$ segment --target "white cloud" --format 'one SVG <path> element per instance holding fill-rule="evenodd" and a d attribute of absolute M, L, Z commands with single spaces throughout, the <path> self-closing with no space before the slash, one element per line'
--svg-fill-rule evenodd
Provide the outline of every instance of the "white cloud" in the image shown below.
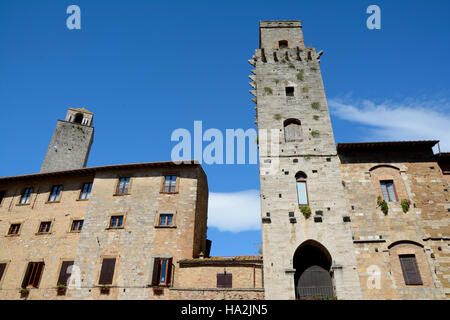
<path fill-rule="evenodd" d="M 242 232 L 240 231 L 259 230 L 260 228 L 260 203 L 259 190 L 245 190 L 245 191 L 226 193 L 209 193 L 208 214 L 208 226 L 217 228 L 221 231 Z"/>
<path fill-rule="evenodd" d="M 450 151 L 450 102 L 446 99 L 437 100 L 411 99 L 406 99 L 401 102 L 385 101 L 381 103 L 377 103 L 367 100 L 356 100 L 347 96 L 346 98 L 336 98 L 329 101 L 330 110 L 332 114 L 341 119 L 369 126 L 366 138 L 379 141 L 384 140 L 440 140 L 440 145 L 441 151 Z"/>

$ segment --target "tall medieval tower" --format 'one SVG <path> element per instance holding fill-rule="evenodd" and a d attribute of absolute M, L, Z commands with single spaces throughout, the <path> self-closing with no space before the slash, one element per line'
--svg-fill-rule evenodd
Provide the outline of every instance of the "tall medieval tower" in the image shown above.
<path fill-rule="evenodd" d="M 250 85 L 255 89 L 250 91 L 255 97 L 260 159 L 260 178 L 265 299 L 287 299 L 304 298 L 314 294 L 342 299 L 362 299 L 360 281 L 357 271 L 351 232 L 335 143 L 319 65 L 321 53 L 317 53 L 314 48 L 305 48 L 300 21 L 262 21 L 260 25 L 260 47 L 250 62 L 255 68 L 252 72 Z"/>
<path fill-rule="evenodd" d="M 40 172 L 43 173 L 85 168 L 93 140 L 94 129 L 93 125 L 93 113 L 83 108 L 69 108 L 65 120 L 59 120 L 53 135 L 44 160 Z"/>

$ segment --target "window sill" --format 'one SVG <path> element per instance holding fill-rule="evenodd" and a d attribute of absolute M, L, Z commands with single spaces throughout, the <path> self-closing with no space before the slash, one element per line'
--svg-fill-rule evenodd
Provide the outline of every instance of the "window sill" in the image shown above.
<path fill-rule="evenodd" d="M 76 199 L 76 201 L 87 201 L 90 199 Z"/>
<path fill-rule="evenodd" d="M 120 230 L 124 229 L 124 227 L 108 227 L 104 230 Z"/>
<path fill-rule="evenodd" d="M 161 191 L 160 194 L 178 194 L 179 192 L 178 191 L 174 192 L 167 192 Z"/>
<path fill-rule="evenodd" d="M 21 235 L 19 234 L 9 234 L 5 235 L 5 237 L 17 237 Z"/>
<path fill-rule="evenodd" d="M 31 204 L 29 203 L 25 203 L 23 204 L 19 203 L 15 205 L 18 206 L 28 206 Z"/>
<path fill-rule="evenodd" d="M 166 229 L 178 228 L 176 227 L 178 226 L 174 225 L 166 226 L 156 225 L 155 228 Z"/>
<path fill-rule="evenodd" d="M 81 229 L 80 231 L 71 231 L 73 230 L 66 232 L 68 233 L 77 234 L 81 233 Z"/>
<path fill-rule="evenodd" d="M 115 193 L 117 194 L 113 194 L 113 196 L 126 196 L 131 194 L 129 193 L 119 194 Z"/>
<path fill-rule="evenodd" d="M 52 204 L 58 203 L 62 202 L 59 200 L 57 201 L 46 201 L 45 204 Z"/>
<path fill-rule="evenodd" d="M 53 233 L 51 232 L 39 232 L 35 233 L 35 235 L 49 235 Z"/>

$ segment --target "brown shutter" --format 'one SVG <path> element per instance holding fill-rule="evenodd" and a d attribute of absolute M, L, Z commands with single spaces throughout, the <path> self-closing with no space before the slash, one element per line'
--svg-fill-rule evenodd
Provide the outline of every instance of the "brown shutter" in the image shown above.
<path fill-rule="evenodd" d="M 41 278 L 41 277 L 44 267 L 44 262 L 41 262 L 37 263 L 37 269 L 32 286 L 38 289 Z"/>
<path fill-rule="evenodd" d="M 171 284 L 172 274 L 172 258 L 168 258 L 170 259 L 167 259 L 167 277 L 166 281 L 167 285 L 170 285 Z"/>
<path fill-rule="evenodd" d="M 232 288 L 232 274 L 217 274 L 217 288 Z"/>
<path fill-rule="evenodd" d="M 30 277 L 33 264 L 32 262 L 29 262 L 28 265 L 22 284 L 22 288 L 26 288 Z"/>
<path fill-rule="evenodd" d="M 2 278 L 5 270 L 6 268 L 6 263 L 0 263 L 0 282 Z"/>
<path fill-rule="evenodd" d="M 152 280 L 152 285 L 154 286 L 159 284 L 160 266 L 160 258 L 155 258 L 154 261 L 153 271 Z"/>
<path fill-rule="evenodd" d="M 58 280 L 57 284 L 59 285 L 63 285 L 67 286 L 67 282 L 70 276 L 67 271 L 68 271 L 68 268 L 74 264 L 74 261 L 63 261 L 62 264 Z"/>
<path fill-rule="evenodd" d="M 116 259 L 114 258 L 104 258 L 102 264 L 101 272 L 99 282 L 100 285 L 112 284 L 115 266 Z"/>
<path fill-rule="evenodd" d="M 402 255 L 400 256 L 399 256 L 406 286 L 407 285 L 421 285 L 422 283 L 419 270 L 417 266 L 415 255 Z"/>

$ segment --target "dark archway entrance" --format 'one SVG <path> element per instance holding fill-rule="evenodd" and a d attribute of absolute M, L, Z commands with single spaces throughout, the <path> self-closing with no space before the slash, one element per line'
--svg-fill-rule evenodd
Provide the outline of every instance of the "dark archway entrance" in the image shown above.
<path fill-rule="evenodd" d="M 308 299 L 316 297 L 321 298 L 327 298 L 334 297 L 334 291 L 330 272 L 332 261 L 330 254 L 320 243 L 312 240 L 306 241 L 298 247 L 294 255 L 293 263 L 296 270 L 294 277 L 296 299 Z"/>
<path fill-rule="evenodd" d="M 75 116 L 74 122 L 77 123 L 81 124 L 83 120 L 84 116 L 83 118 L 83 114 L 79 113 L 78 112 Z"/>

